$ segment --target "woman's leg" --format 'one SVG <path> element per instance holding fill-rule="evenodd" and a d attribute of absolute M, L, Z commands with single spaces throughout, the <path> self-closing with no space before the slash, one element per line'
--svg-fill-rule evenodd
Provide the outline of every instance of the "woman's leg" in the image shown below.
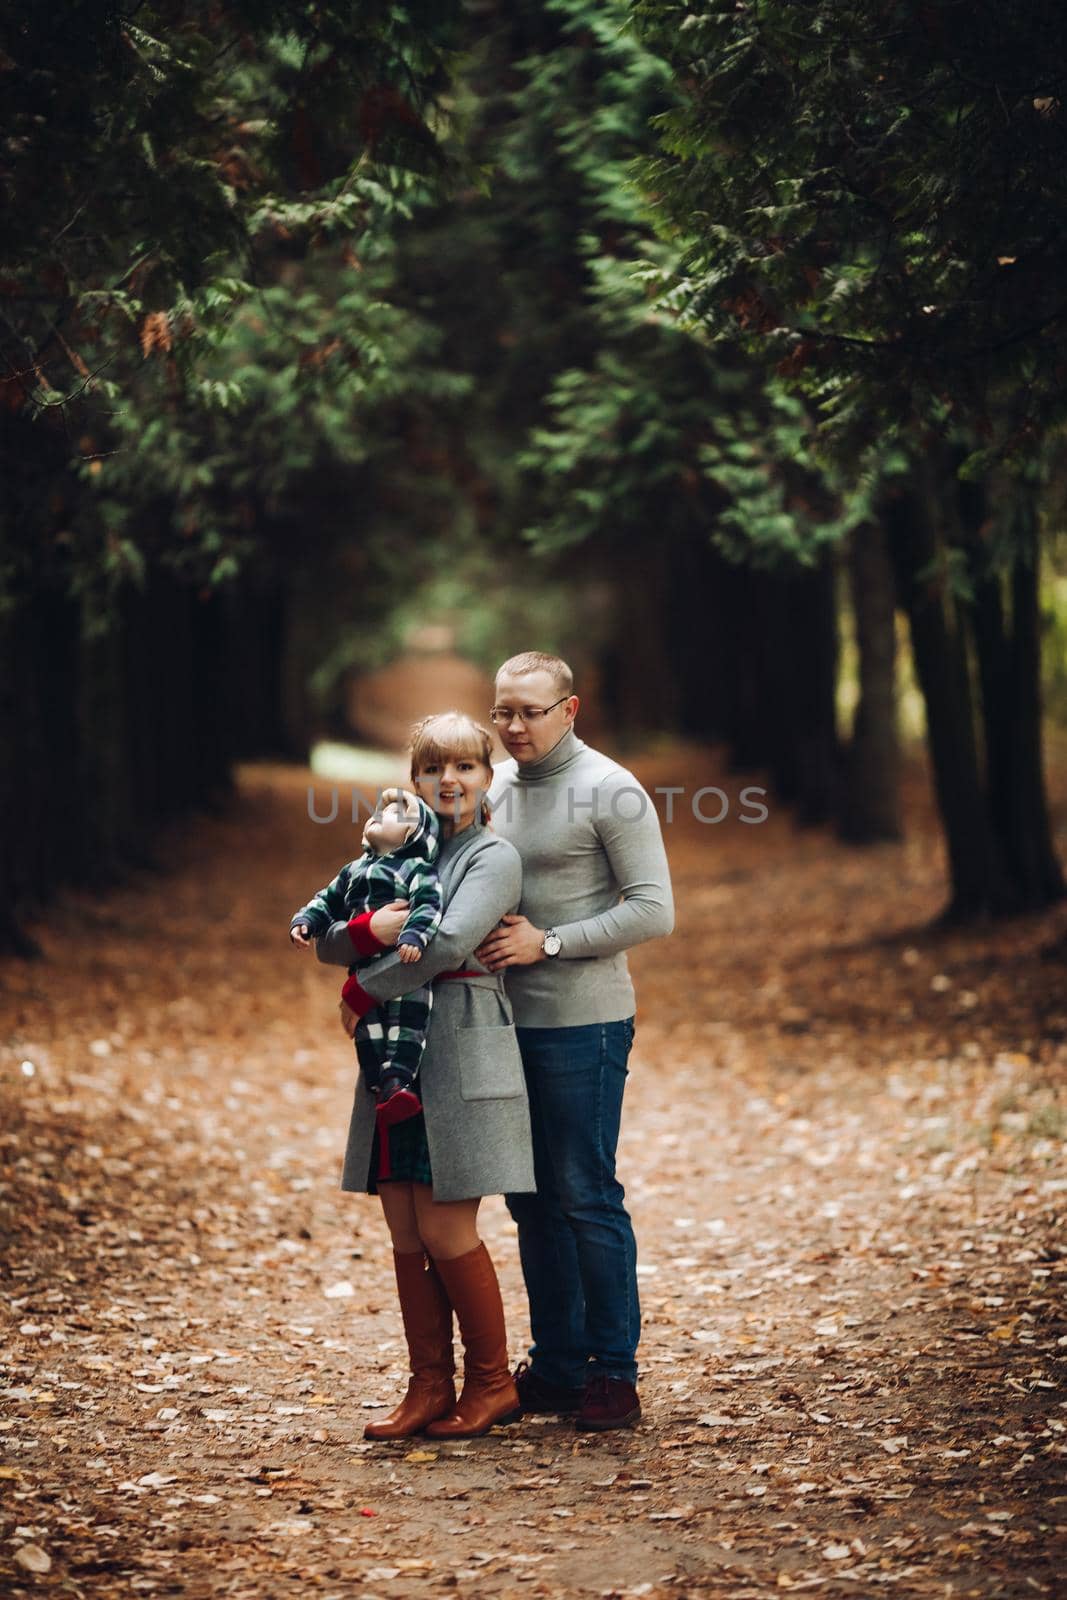
<path fill-rule="evenodd" d="M 494 1423 L 516 1420 L 520 1414 L 518 1394 L 509 1368 L 506 1330 L 498 1281 L 489 1253 L 477 1234 L 478 1199 L 435 1203 L 430 1186 L 414 1185 L 414 1205 L 421 1236 L 457 1315 L 464 1347 L 464 1381 L 461 1396 L 452 1413 L 429 1425 L 426 1432 L 433 1437 L 472 1438 L 486 1433 Z"/>
<path fill-rule="evenodd" d="M 413 1192 L 415 1186 L 411 1183 L 396 1181 L 382 1182 L 378 1191 L 386 1223 L 390 1233 L 394 1251 L 401 1254 L 422 1253 L 423 1245 L 419 1230 Z"/>
<path fill-rule="evenodd" d="M 434 1202 L 431 1185 L 413 1184 L 408 1186 L 411 1192 L 417 1235 L 429 1255 L 437 1261 L 457 1258 L 477 1248 L 480 1242 L 477 1226 L 477 1216 L 480 1202 L 478 1198 L 447 1202 Z"/>
<path fill-rule="evenodd" d="M 406 1397 L 391 1414 L 364 1427 L 368 1439 L 399 1439 L 421 1432 L 431 1421 L 451 1414 L 455 1406 L 452 1307 L 432 1259 L 428 1261 L 418 1229 L 411 1183 L 382 1182 L 379 1193 L 393 1245 L 393 1260 L 411 1371 Z"/>

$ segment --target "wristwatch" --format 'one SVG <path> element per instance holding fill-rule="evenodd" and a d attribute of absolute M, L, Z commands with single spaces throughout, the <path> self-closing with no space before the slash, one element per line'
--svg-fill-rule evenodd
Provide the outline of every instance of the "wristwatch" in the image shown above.
<path fill-rule="evenodd" d="M 556 931 L 548 928 L 545 932 L 541 948 L 546 957 L 557 957 L 562 947 L 562 940 Z"/>

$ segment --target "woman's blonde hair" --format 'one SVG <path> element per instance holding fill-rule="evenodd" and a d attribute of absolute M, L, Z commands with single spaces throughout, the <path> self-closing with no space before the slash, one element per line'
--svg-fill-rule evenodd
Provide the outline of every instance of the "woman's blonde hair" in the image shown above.
<path fill-rule="evenodd" d="M 488 730 L 468 715 L 457 710 L 450 710 L 425 717 L 413 725 L 411 732 L 411 777 L 413 782 L 429 763 L 442 764 L 448 760 L 471 759 L 492 770 L 492 739 Z M 491 813 L 487 797 L 481 804 L 481 822 L 488 825 Z"/>

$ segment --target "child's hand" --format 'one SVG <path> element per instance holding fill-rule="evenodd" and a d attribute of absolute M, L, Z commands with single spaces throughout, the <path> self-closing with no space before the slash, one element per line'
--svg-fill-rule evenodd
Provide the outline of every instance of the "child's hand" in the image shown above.
<path fill-rule="evenodd" d="M 308 936 L 310 927 L 306 924 L 299 924 L 290 929 L 290 937 L 292 944 L 298 948 L 307 949 L 311 948 L 311 941 Z"/>
<path fill-rule="evenodd" d="M 420 961 L 422 954 L 422 950 L 416 946 L 405 944 L 399 947 L 399 952 L 400 960 L 406 964 L 410 964 Z"/>

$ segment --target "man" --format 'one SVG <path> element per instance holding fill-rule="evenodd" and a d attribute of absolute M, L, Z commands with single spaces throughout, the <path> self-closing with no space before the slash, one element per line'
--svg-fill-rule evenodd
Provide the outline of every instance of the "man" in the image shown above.
<path fill-rule="evenodd" d="M 524 1411 L 577 1413 L 577 1425 L 598 1431 L 634 1425 L 640 1418 L 636 1356 L 640 1328 L 635 1239 L 616 1172 L 616 1151 L 628 1057 L 634 1034 L 634 993 L 624 952 L 632 945 L 672 931 L 673 905 L 665 850 L 654 805 L 633 775 L 577 738 L 573 727 L 579 705 L 569 667 L 558 657 L 530 651 L 507 660 L 497 673 L 492 719 L 511 759 L 496 768 L 490 796 L 495 829 L 515 845 L 523 859 L 523 894 L 518 914 L 508 915 L 475 953 L 491 971 L 506 969 L 529 1094 L 537 1192 L 505 1197 L 518 1229 L 521 1261 L 530 1303 L 532 1341 L 529 1360 L 515 1374 Z"/>

